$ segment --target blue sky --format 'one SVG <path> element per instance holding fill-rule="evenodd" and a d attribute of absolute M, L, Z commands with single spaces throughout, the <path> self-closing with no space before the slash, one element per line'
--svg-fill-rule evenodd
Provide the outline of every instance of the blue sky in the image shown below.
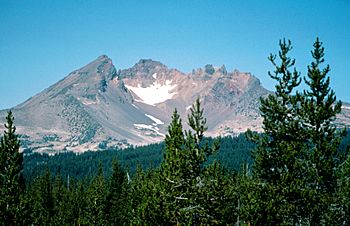
<path fill-rule="evenodd" d="M 317 35 L 323 41 L 326 49 L 326 61 L 331 67 L 331 84 L 339 99 L 350 102 L 350 74 L 348 68 L 350 56 L 350 1 L 346 0 L 274 1 L 192 0 L 157 1 L 153 0 L 143 1 L 126 0 L 126 1 L 53 0 L 33 1 L 0 0 L 0 109 L 13 107 L 58 81 L 72 71 L 85 65 L 103 54 L 107 54 L 113 61 L 118 70 L 133 66 L 141 58 L 149 58 L 160 61 L 171 68 L 176 68 L 184 72 L 189 72 L 194 68 L 198 68 L 210 63 L 218 66 L 225 64 L 229 71 L 236 69 L 251 73 L 260 79 L 265 87 L 272 90 L 274 86 L 266 71 L 274 69 L 267 59 L 268 54 L 277 52 L 279 39 L 284 38 L 291 39 L 294 48 L 291 54 L 296 60 L 297 69 L 305 75 L 307 65 L 312 61 L 310 51 Z"/>

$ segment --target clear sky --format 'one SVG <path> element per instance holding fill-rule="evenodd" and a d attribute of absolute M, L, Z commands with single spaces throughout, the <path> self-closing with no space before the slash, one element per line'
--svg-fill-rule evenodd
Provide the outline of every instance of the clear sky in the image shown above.
<path fill-rule="evenodd" d="M 260 79 L 265 87 L 272 90 L 274 85 L 267 75 L 267 71 L 273 69 L 267 58 L 268 54 L 277 52 L 279 39 L 284 37 L 291 40 L 294 47 L 291 56 L 296 58 L 296 66 L 305 76 L 307 64 L 311 62 L 310 50 L 317 35 L 323 41 L 326 51 L 326 61 L 331 67 L 331 84 L 339 99 L 350 102 L 350 75 L 348 67 L 350 58 L 350 0 L 295 0 L 291 1 L 209 0 L 179 0 L 159 1 L 153 0 L 141 1 L 127 0 L 123 1 L 57 0 L 28 1 L 22 0 L 0 0 L 0 109 L 13 107 L 58 81 L 72 71 L 81 67 L 103 54 L 107 54 L 113 61 L 118 70 L 133 66 L 141 58 L 149 58 L 160 61 L 171 68 L 176 68 L 184 72 L 189 72 L 194 68 L 198 68 L 210 63 L 218 66 L 225 64 L 229 71 L 236 69 L 251 73 Z"/>

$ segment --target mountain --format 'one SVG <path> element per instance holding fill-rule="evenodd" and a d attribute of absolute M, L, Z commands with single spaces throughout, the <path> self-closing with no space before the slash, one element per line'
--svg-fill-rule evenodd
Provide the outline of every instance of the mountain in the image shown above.
<path fill-rule="evenodd" d="M 245 131 L 249 128 L 260 132 L 262 119 L 259 113 L 259 97 L 267 95 L 269 91 L 262 87 L 258 79 L 249 73 L 245 73 L 237 71 L 227 72 L 225 66 L 215 67 L 210 64 L 186 74 L 175 69 L 170 69 L 162 63 L 148 59 L 142 59 L 131 68 L 117 71 L 111 59 L 103 55 L 87 65 L 71 73 L 60 81 L 12 109 L 14 113 L 17 132 L 21 135 L 22 147 L 31 149 L 37 152 L 74 151 L 79 152 L 109 147 L 125 147 L 131 145 L 141 145 L 160 141 L 164 139 L 172 113 L 176 107 L 184 121 L 196 98 L 201 98 L 208 124 L 208 136 L 235 134 Z M 350 124 L 350 105 L 345 105 L 339 123 Z M 2 110 L 0 114 L 0 120 L 4 122 L 7 110 Z"/>

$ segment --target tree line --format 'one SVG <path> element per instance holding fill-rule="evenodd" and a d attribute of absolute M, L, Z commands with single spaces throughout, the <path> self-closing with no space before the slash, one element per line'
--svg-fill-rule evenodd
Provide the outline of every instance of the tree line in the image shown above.
<path fill-rule="evenodd" d="M 350 225 L 350 159 L 348 151 L 343 142 L 347 130 L 335 126 L 334 121 L 341 110 L 341 102 L 336 100 L 335 92 L 330 88 L 329 66 L 322 67 L 324 60 L 324 48 L 317 37 L 311 52 L 313 60 L 308 67 L 306 76 L 302 77 L 295 67 L 295 60 L 288 57 L 292 47 L 290 41 L 281 40 L 278 55 L 270 55 L 269 59 L 275 68 L 269 75 L 276 83 L 274 93 L 260 100 L 261 104 L 260 110 L 263 118 L 263 133 L 248 131 L 247 135 L 254 143 L 252 155 L 253 165 L 248 161 L 242 164 L 240 170 L 232 170 L 213 157 L 219 151 L 220 141 L 216 139 L 210 140 L 203 138 L 207 127 L 199 99 L 193 105 L 187 119 L 190 130 L 183 130 L 182 121 L 175 108 L 164 143 L 158 151 L 163 157 L 155 161 L 153 166 L 138 166 L 130 176 L 128 168 L 118 160 L 113 161 L 109 174 L 100 162 L 96 175 L 91 172 L 90 177 L 69 176 L 60 172 L 63 168 L 57 167 L 54 173 L 47 167 L 40 176 L 26 176 L 31 181 L 26 183 L 23 174 L 23 154 L 19 152 L 20 143 L 16 134 L 11 111 L 6 117 L 6 130 L 0 142 L 0 193 L 0 222 L 5 225 L 143 225 L 262 225 Z M 307 88 L 301 92 L 298 88 L 303 81 Z"/>
<path fill-rule="evenodd" d="M 112 164 L 114 159 L 117 159 L 119 163 L 130 175 L 134 175 L 138 166 L 145 170 L 152 168 L 157 168 L 163 160 L 165 142 L 136 147 L 131 147 L 124 149 L 113 148 L 96 151 L 88 151 L 78 154 L 71 152 L 58 153 L 54 155 L 50 155 L 43 153 L 28 152 L 23 155 L 23 175 L 28 184 L 35 178 L 45 173 L 48 168 L 52 176 L 60 174 L 63 179 L 68 177 L 80 180 L 86 178 L 93 178 L 98 170 L 100 162 L 105 176 L 108 177 L 112 174 Z M 251 156 L 251 152 L 255 146 L 253 142 L 247 138 L 246 134 L 241 134 L 236 137 L 231 136 L 219 137 L 220 147 L 217 153 L 210 157 L 206 164 L 215 160 L 219 161 L 222 166 L 228 170 L 239 171 L 242 163 L 248 163 L 250 167 L 253 161 Z M 213 143 L 213 138 L 205 137 L 204 140 L 210 143 Z"/>

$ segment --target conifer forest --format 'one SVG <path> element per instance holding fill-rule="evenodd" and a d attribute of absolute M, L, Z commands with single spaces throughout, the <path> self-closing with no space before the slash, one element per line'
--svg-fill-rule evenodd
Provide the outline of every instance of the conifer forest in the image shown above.
<path fill-rule="evenodd" d="M 275 85 L 273 93 L 260 99 L 260 111 L 263 118 L 263 133 L 249 131 L 236 137 L 222 137 L 212 138 L 206 137 L 207 123 L 199 99 L 193 104 L 187 119 L 182 119 L 175 108 L 164 142 L 140 147 L 132 147 L 120 150 L 111 149 L 94 152 L 87 151 L 81 154 L 63 153 L 51 156 L 28 151 L 20 151 L 20 138 L 16 131 L 15 115 L 9 110 L 5 124 L 6 128 L 0 139 L 0 225 L 7 225 L 350 225 L 350 161 L 349 148 L 350 140 L 347 129 L 334 123 L 337 116 L 341 111 L 342 102 L 338 101 L 330 83 L 330 66 L 325 63 L 325 51 L 321 41 L 317 38 L 311 51 L 312 61 L 307 68 L 306 73 L 298 71 L 295 66 L 295 60 L 290 58 L 291 42 L 284 39 L 279 42 L 279 53 L 268 56 L 273 68 L 268 74 Z M 184 124 L 188 125 L 188 130 L 184 130 Z"/>

